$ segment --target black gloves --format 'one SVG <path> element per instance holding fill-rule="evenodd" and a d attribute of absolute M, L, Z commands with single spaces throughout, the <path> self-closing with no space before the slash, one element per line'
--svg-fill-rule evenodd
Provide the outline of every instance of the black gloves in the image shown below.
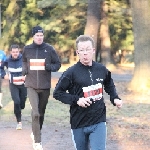
<path fill-rule="evenodd" d="M 45 70 L 50 71 L 51 71 L 51 64 L 49 59 L 45 59 Z"/>
<path fill-rule="evenodd" d="M 45 64 L 45 68 L 47 71 L 51 71 L 51 64 Z"/>
<path fill-rule="evenodd" d="M 23 77 L 24 76 L 28 74 L 28 71 L 27 70 L 23 70 L 22 73 Z"/>

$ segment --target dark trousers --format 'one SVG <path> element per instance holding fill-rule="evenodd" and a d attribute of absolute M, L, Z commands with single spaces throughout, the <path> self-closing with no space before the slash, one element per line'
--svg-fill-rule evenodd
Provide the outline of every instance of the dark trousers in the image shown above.
<path fill-rule="evenodd" d="M 106 123 L 104 122 L 102 122 L 100 123 L 86 127 L 76 129 L 72 129 L 72 137 L 76 150 L 106 150 Z"/>
<path fill-rule="evenodd" d="M 48 103 L 48 99 L 50 94 L 50 89 L 38 90 L 31 88 L 27 88 L 28 95 L 31 106 L 32 112 L 31 110 L 32 122 L 32 129 L 34 136 L 35 143 L 40 143 L 41 141 L 41 131 L 44 120 L 44 116 L 47 103 Z"/>
<path fill-rule="evenodd" d="M 16 117 L 17 121 L 17 122 L 21 122 L 21 109 L 24 109 L 25 108 L 25 104 L 27 96 L 27 90 L 25 86 L 23 85 L 25 84 L 21 85 L 15 85 L 11 83 L 9 84 L 12 100 L 13 98 L 14 104 L 14 113 Z"/>

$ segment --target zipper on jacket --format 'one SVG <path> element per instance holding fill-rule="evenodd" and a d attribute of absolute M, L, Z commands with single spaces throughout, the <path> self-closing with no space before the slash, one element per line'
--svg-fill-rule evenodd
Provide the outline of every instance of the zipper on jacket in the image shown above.
<path fill-rule="evenodd" d="M 88 69 L 90 76 L 91 82 L 92 80 L 92 84 L 93 86 L 93 81 L 92 74 L 90 70 L 91 69 Z"/>
<path fill-rule="evenodd" d="M 39 81 L 38 83 L 39 73 L 37 69 L 37 89 L 39 86 Z M 38 59 L 38 47 L 36 50 L 36 59 Z"/>

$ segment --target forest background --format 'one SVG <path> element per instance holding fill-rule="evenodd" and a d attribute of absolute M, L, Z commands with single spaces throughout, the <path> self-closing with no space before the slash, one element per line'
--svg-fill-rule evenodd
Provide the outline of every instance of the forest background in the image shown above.
<path fill-rule="evenodd" d="M 109 27 L 109 31 L 103 29 L 101 34 L 110 34 L 108 35 L 111 39 L 111 53 L 114 54 L 119 50 L 134 50 L 133 43 L 132 20 L 130 7 L 127 4 L 125 0 L 118 1 L 112 0 L 102 1 L 100 0 L 94 1 L 80 0 L 82 1 L 72 0 L 55 1 L 25 0 L 3 0 L 3 3 L 1 3 L 1 17 L 2 15 L 1 24 L 1 48 L 6 51 L 12 43 L 16 43 L 23 47 L 23 46 L 32 42 L 31 30 L 33 26 L 38 25 L 42 26 L 45 31 L 45 42 L 52 44 L 60 54 L 63 57 L 62 60 L 63 63 L 68 63 L 70 60 L 70 53 L 74 54 L 74 46 L 75 40 L 79 35 L 84 34 L 84 30 L 90 30 L 92 31 L 85 31 L 95 38 L 97 36 L 96 42 L 100 43 L 100 22 L 104 21 L 102 19 L 105 15 L 108 22 L 104 25 Z M 87 16 L 87 11 L 89 5 L 92 5 L 91 12 L 93 17 L 89 18 L 91 24 L 86 28 Z M 97 52 L 96 57 L 97 61 L 100 61 L 100 56 L 101 46 L 97 46 Z M 95 33 L 92 30 L 96 30 Z M 110 41 L 107 39 L 108 43 Z"/>
<path fill-rule="evenodd" d="M 45 42 L 46 42 L 54 46 L 60 57 L 62 63 L 72 63 L 72 61 L 76 60 L 76 56 L 74 44 L 77 37 L 82 34 L 87 34 L 93 37 L 95 41 L 96 52 L 95 55 L 94 60 L 102 63 L 107 66 L 111 64 L 124 63 L 131 63 L 135 66 L 133 78 L 129 86 L 133 91 L 143 91 L 148 92 L 150 88 L 150 70 L 146 69 L 150 66 L 150 36 L 148 35 L 150 26 L 150 13 L 149 9 L 150 5 L 150 0 L 97 0 L 53 0 L 49 1 L 45 0 L 0 0 L 1 16 L 0 49 L 4 50 L 7 54 L 11 44 L 19 44 L 22 50 L 24 45 L 32 43 L 32 38 L 31 31 L 32 27 L 38 25 L 42 26 L 45 31 Z"/>
<path fill-rule="evenodd" d="M 107 108 L 107 121 L 108 131 L 107 150 L 150 150 L 150 144 L 149 124 L 150 120 L 150 103 L 149 99 L 150 93 L 150 33 L 150 0 L 66 0 L 0 0 L 1 12 L 0 48 L 8 54 L 8 51 L 11 44 L 19 44 L 22 49 L 27 44 L 32 43 L 32 39 L 31 30 L 33 26 L 38 25 L 42 26 L 45 31 L 45 42 L 53 45 L 58 53 L 62 62 L 63 66 L 74 63 L 76 60 L 75 49 L 74 44 L 77 37 L 82 34 L 86 34 L 90 35 L 94 38 L 96 45 L 96 54 L 94 58 L 97 62 L 100 62 L 111 68 L 114 81 L 119 95 L 123 101 L 123 108 L 118 110 L 109 103 L 109 96 L 104 95 Z M 15 128 L 16 124 L 13 113 L 13 102 L 9 94 L 8 82 L 3 82 L 3 86 L 2 86 L 4 95 L 3 104 L 3 108 L 0 112 L 0 149 L 5 150 L 10 149 L 15 150 L 17 149 L 28 150 L 32 149 L 32 142 L 29 136 L 31 132 L 31 128 L 30 105 L 27 99 L 26 108 L 23 112 L 23 130 L 20 132 L 16 132 Z M 43 131 L 43 145 L 45 150 L 50 148 L 54 150 L 65 149 L 70 150 L 74 149 L 72 144 L 70 131 L 69 118 L 69 107 L 53 99 L 51 94 L 46 111 L 46 114 Z M 60 72 L 52 74 L 52 86 L 51 93 L 52 93 L 57 82 Z M 125 63 L 133 67 L 122 67 Z M 8 141 L 13 134 L 13 139 Z"/>

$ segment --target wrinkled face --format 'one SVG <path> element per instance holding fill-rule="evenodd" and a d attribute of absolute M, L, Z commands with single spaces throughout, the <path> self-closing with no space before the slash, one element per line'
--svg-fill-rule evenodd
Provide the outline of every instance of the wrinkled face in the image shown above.
<path fill-rule="evenodd" d="M 40 32 L 36 33 L 33 37 L 33 40 L 37 45 L 41 45 L 43 42 L 44 36 L 42 32 Z"/>
<path fill-rule="evenodd" d="M 85 65 L 87 66 L 91 66 L 92 64 L 93 56 L 95 52 L 95 48 L 93 48 L 92 43 L 91 41 L 86 41 L 82 42 L 79 42 L 77 48 L 79 49 L 76 50 L 77 54 L 79 57 L 80 62 Z"/>
<path fill-rule="evenodd" d="M 19 55 L 20 52 L 18 48 L 12 48 L 11 52 L 10 52 L 13 59 L 17 59 Z"/>

